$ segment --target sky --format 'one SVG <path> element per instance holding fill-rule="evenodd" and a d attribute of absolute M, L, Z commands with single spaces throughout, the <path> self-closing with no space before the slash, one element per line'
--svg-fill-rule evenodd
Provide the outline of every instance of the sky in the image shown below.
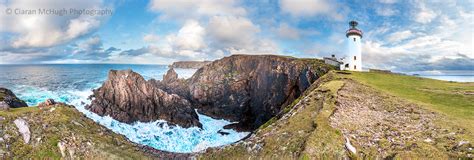
<path fill-rule="evenodd" d="M 135 0 L 0 0 L 0 64 L 74 63 L 168 64 L 182 60 L 213 60 L 234 54 L 275 54 L 292 56 L 321 58 L 333 54 L 343 58 L 346 46 L 345 30 L 349 29 L 348 21 L 355 20 L 359 22 L 359 27 L 364 33 L 362 40 L 362 54 L 363 68 L 387 69 L 398 72 L 435 74 L 446 73 L 465 73 L 474 74 L 473 32 L 474 24 L 474 0 L 287 0 Z"/>

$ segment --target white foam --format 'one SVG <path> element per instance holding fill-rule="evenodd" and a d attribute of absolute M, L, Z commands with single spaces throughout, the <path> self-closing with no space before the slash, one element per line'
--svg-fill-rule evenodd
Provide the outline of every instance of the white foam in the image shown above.
<path fill-rule="evenodd" d="M 84 113 L 87 117 L 119 134 L 126 136 L 130 140 L 136 143 L 147 145 L 157 149 L 166 151 L 184 153 L 196 152 L 201 151 L 209 147 L 215 147 L 229 144 L 237 141 L 243 138 L 249 134 L 248 132 L 236 132 L 235 130 L 227 129 L 223 129 L 224 126 L 233 123 L 228 121 L 220 119 L 214 119 L 208 116 L 198 113 L 199 119 L 203 126 L 203 130 L 197 127 L 185 128 L 178 126 L 170 126 L 163 120 L 159 120 L 152 122 L 145 123 L 141 122 L 137 122 L 132 124 L 121 123 L 108 116 L 102 117 L 85 109 L 85 104 L 90 104 L 90 100 L 86 99 L 92 94 L 92 90 L 76 91 L 69 91 L 62 93 L 56 93 L 31 87 L 30 90 L 35 92 L 24 92 L 19 97 L 23 99 L 34 99 L 35 96 L 44 95 L 40 100 L 31 101 L 31 103 L 44 101 L 47 98 L 52 98 L 57 101 L 64 102 L 74 105 L 80 112 Z M 230 134 L 227 135 L 221 135 L 218 131 L 221 130 Z M 99 86 L 100 84 L 95 85 Z"/>

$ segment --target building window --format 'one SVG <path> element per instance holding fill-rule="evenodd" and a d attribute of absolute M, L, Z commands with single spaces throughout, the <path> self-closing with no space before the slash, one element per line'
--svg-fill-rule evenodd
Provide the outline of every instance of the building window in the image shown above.
<path fill-rule="evenodd" d="M 353 38 L 354 43 L 356 40 L 356 38 Z"/>
<path fill-rule="evenodd" d="M 354 60 L 357 60 L 356 57 L 357 56 L 354 56 Z"/>
<path fill-rule="evenodd" d="M 358 69 L 357 68 L 355 64 L 354 66 L 354 70 Z"/>

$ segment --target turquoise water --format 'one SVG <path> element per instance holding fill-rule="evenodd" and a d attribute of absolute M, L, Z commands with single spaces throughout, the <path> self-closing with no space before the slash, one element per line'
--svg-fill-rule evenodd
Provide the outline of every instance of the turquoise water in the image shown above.
<path fill-rule="evenodd" d="M 168 70 L 167 66 L 161 65 L 124 65 L 102 64 L 86 64 L 72 65 L 0 65 L 0 87 L 4 87 L 10 89 L 20 98 L 24 100 L 31 106 L 35 105 L 49 98 L 62 102 L 74 105 L 78 110 L 93 120 L 117 133 L 124 135 L 130 140 L 134 142 L 150 146 L 157 149 L 174 152 L 187 153 L 200 151 L 210 147 L 221 146 L 235 142 L 250 134 L 247 132 L 237 132 L 233 130 L 223 129 L 223 126 L 233 123 L 228 121 L 215 119 L 199 113 L 199 121 L 203 124 L 203 129 L 195 127 L 189 128 L 174 127 L 168 126 L 164 120 L 158 120 L 153 122 L 145 123 L 138 122 L 133 124 L 128 124 L 119 122 L 108 116 L 102 117 L 85 109 L 84 106 L 91 102 L 87 99 L 92 93 L 92 89 L 98 88 L 106 80 L 109 69 L 131 69 L 139 73 L 146 79 L 156 79 L 161 80 L 163 75 Z M 175 69 L 180 78 L 188 78 L 196 71 L 192 69 Z M 216 132 L 222 130 L 231 134 L 223 135 Z"/>

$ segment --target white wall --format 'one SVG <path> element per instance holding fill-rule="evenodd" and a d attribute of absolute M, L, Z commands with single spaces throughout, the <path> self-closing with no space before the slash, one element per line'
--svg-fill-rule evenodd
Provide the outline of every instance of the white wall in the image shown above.
<path fill-rule="evenodd" d="M 346 54 L 344 60 L 344 65 L 347 64 L 349 64 L 349 68 L 343 68 L 346 70 L 358 71 L 362 71 L 362 66 L 361 47 L 361 37 L 357 35 L 350 35 L 347 39 L 346 41 L 347 45 L 347 49 Z M 354 61 L 354 57 L 355 55 L 356 59 Z M 355 42 L 354 40 L 355 38 Z"/>

